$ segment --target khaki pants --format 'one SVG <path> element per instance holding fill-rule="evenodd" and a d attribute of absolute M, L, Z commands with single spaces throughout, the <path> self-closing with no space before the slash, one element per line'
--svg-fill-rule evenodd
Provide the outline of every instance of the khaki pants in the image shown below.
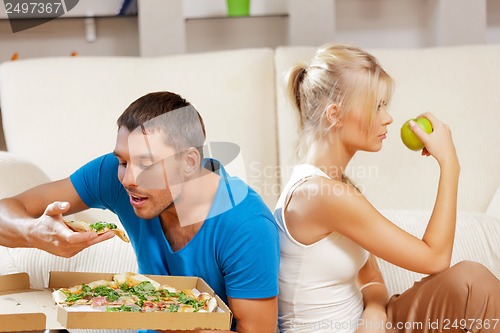
<path fill-rule="evenodd" d="M 440 273 L 424 278 L 402 294 L 392 296 L 387 306 L 388 324 L 391 328 L 386 332 L 397 333 L 435 333 L 439 332 L 446 333 L 465 332 L 500 333 L 500 281 L 486 268 L 482 265 L 474 262 L 465 261 L 459 263 Z"/>

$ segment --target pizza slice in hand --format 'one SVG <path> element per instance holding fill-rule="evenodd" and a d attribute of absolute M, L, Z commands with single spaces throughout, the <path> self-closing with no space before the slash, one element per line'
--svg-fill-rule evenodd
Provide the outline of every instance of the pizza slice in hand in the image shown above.
<path fill-rule="evenodd" d="M 98 234 L 102 234 L 108 231 L 112 231 L 121 239 L 125 242 L 129 243 L 130 241 L 124 231 L 120 229 L 113 223 L 109 223 L 100 221 L 92 224 L 83 221 L 65 220 L 65 224 L 72 230 L 76 232 L 81 232 L 94 231 L 98 233 Z"/>

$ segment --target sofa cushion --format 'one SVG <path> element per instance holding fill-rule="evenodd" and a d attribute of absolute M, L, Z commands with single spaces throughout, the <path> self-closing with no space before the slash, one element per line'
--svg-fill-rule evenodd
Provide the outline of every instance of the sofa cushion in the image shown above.
<path fill-rule="evenodd" d="M 52 179 L 64 178 L 84 163 L 99 155 L 113 150 L 116 138 L 116 119 L 131 102 L 150 91 L 169 90 L 180 94 L 192 102 L 200 112 L 207 128 L 208 141 L 227 141 L 238 144 L 241 149 L 239 157 L 227 167 L 228 171 L 245 179 L 263 195 L 265 201 L 272 207 L 278 196 L 272 191 L 277 183 L 276 176 L 265 174 L 265 167 L 277 165 L 273 50 L 268 49 L 242 50 L 152 58 L 107 57 L 43 58 L 4 63 L 0 67 L 0 98 L 6 139 L 8 150 L 26 158 L 39 166 Z"/>
<path fill-rule="evenodd" d="M 490 215 L 482 213 L 467 213 L 463 212 L 457 214 L 457 224 L 453 251 L 451 263 L 452 265 L 464 260 L 476 261 L 486 266 L 500 279 L 500 248 L 497 243 L 500 238 L 500 220 Z M 406 231 L 420 238 L 424 234 L 430 214 L 430 211 L 388 210 L 381 211 L 387 218 Z M 391 294 L 397 293 L 401 293 L 413 285 L 414 281 L 420 280 L 424 275 L 409 271 L 391 264 L 383 260 L 379 259 L 379 264 L 387 286 Z"/>
<path fill-rule="evenodd" d="M 500 183 L 500 155 L 498 151 L 500 132 L 496 127 L 500 120 L 500 95 L 497 90 L 500 85 L 500 45 L 411 49 L 390 49 L 368 50 L 379 59 L 380 63 L 395 80 L 395 92 L 389 110 L 394 119 L 381 152 L 356 154 L 347 173 L 358 184 L 372 203 L 379 209 L 431 209 L 434 202 L 439 174 L 437 164 L 433 158 L 422 158 L 419 153 L 408 150 L 401 142 L 399 131 L 404 121 L 427 111 L 431 112 L 450 126 L 461 163 L 461 174 L 458 201 L 459 210 L 484 212 Z M 291 66 L 299 62 L 308 62 L 316 51 L 313 47 L 283 47 L 277 49 L 275 58 L 277 78 L 277 108 L 281 178 L 283 184 L 290 175 L 290 167 L 295 161 L 297 115 L 287 100 L 283 88 L 283 76 Z"/>

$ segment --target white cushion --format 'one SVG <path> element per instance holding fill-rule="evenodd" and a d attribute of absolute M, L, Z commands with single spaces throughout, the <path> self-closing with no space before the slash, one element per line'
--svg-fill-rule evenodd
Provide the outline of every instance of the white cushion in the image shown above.
<path fill-rule="evenodd" d="M 389 110 L 394 119 L 381 152 L 375 154 L 367 153 L 357 154 L 351 164 L 349 175 L 358 183 L 370 201 L 380 209 L 431 209 L 434 202 L 439 173 L 437 163 L 431 158 L 424 158 L 402 145 L 399 132 L 404 121 L 427 111 L 431 112 L 450 126 L 462 166 L 458 200 L 458 210 L 484 212 L 500 183 L 500 155 L 498 151 L 500 132 L 497 127 L 500 120 L 500 95 L 498 89 L 500 82 L 500 45 L 437 48 L 368 50 L 377 57 L 382 65 L 395 80 L 396 84 L 393 100 Z M 295 160 L 297 114 L 284 97 L 282 76 L 295 63 L 309 61 L 315 52 L 315 47 L 283 47 L 276 50 L 278 124 L 280 164 L 282 171 L 282 184 L 289 176 L 290 166 Z"/>
<path fill-rule="evenodd" d="M 457 223 L 454 246 L 452 257 L 452 265 L 464 260 L 469 260 L 478 262 L 483 264 L 500 279 L 500 248 L 498 244 L 500 237 L 500 220 L 490 215 L 479 213 L 458 213 L 457 218 Z M 382 213 L 390 220 L 401 228 L 422 239 L 430 214 L 428 211 L 412 211 L 384 210 Z M 383 260 L 378 261 L 388 288 L 391 294 L 397 293 L 401 293 L 413 285 L 414 281 L 420 280 L 424 275 L 412 272 L 393 265 Z"/>

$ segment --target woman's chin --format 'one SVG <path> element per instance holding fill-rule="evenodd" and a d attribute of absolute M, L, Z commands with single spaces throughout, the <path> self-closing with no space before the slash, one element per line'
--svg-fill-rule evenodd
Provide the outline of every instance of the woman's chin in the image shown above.
<path fill-rule="evenodd" d="M 370 147 L 368 147 L 365 149 L 363 149 L 363 151 L 368 152 L 379 152 L 382 148 L 383 147 L 382 144 L 377 144 L 379 145 L 374 145 Z"/>

